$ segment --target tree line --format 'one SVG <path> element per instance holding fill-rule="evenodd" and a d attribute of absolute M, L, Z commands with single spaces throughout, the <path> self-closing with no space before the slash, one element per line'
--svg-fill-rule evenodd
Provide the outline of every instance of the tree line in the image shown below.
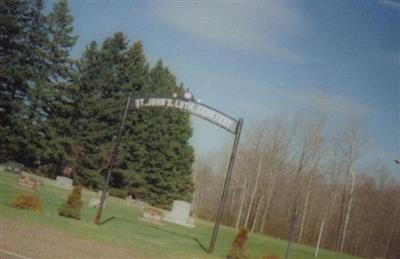
<path fill-rule="evenodd" d="M 247 133 L 241 141 L 225 209 L 223 223 L 238 228 L 243 226 L 255 233 L 261 233 L 283 239 L 288 239 L 291 226 L 295 224 L 295 242 L 316 246 L 323 220 L 324 222 L 321 246 L 327 249 L 369 258 L 400 258 L 400 252 L 400 183 L 385 166 L 366 164 L 362 157 L 366 151 L 366 137 L 360 120 L 354 115 L 337 115 L 319 109 L 306 115 L 285 116 L 277 115 L 273 118 L 248 126 Z M 215 215 L 226 171 L 228 148 L 197 160 L 194 172 L 195 191 L 194 196 L 194 213 L 201 217 L 212 220 Z"/>
<path fill-rule="evenodd" d="M 57 1 L 48 15 L 44 13 L 44 1 L 20 0 L 5 0 L 0 2 L 0 148 L 0 161 L 4 162 L 12 160 L 21 163 L 38 174 L 53 178 L 61 174 L 65 165 L 73 168 L 75 181 L 92 189 L 101 188 L 104 183 L 104 176 L 119 127 L 128 92 L 138 96 L 155 95 L 170 96 L 184 93 L 184 87 L 160 60 L 152 66 L 148 62 L 141 42 L 129 43 L 125 35 L 119 31 L 99 44 L 95 40 L 89 43 L 79 59 L 71 58 L 71 51 L 78 39 L 73 30 L 73 19 L 66 0 Z M 111 181 L 111 186 L 120 190 L 121 197 L 129 194 L 159 206 L 168 207 L 174 199 L 190 200 L 193 187 L 191 176 L 194 158 L 193 149 L 188 142 L 192 132 L 188 114 L 171 110 L 152 109 L 131 112 L 128 117 L 127 124 Z"/>

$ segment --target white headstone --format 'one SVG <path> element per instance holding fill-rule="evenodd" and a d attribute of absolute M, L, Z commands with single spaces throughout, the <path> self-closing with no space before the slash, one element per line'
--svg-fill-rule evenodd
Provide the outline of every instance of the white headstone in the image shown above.
<path fill-rule="evenodd" d="M 73 185 L 73 180 L 67 177 L 59 176 L 57 176 L 56 179 L 56 185 L 63 188 L 68 189 L 72 189 Z"/>
<path fill-rule="evenodd" d="M 95 208 L 99 208 L 101 198 L 102 194 L 102 191 L 99 190 L 96 195 L 96 197 L 92 197 L 89 202 L 89 207 Z M 104 201 L 103 208 L 105 208 L 107 203 L 108 195 L 109 194 L 107 191 L 106 196 L 106 197 Z"/>
<path fill-rule="evenodd" d="M 190 217 L 191 204 L 184 201 L 175 200 L 173 203 L 173 208 L 171 212 L 168 212 L 164 218 L 164 220 L 173 223 L 189 227 L 194 227 L 193 223 Z"/>
<path fill-rule="evenodd" d="M 89 203 L 89 207 L 96 208 L 98 208 L 100 203 L 100 199 L 96 198 L 91 198 Z"/>

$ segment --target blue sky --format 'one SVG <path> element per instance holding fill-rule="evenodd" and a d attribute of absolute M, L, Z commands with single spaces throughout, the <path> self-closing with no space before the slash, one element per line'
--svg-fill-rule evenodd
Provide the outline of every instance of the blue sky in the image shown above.
<path fill-rule="evenodd" d="M 324 96 L 328 108 L 338 115 L 350 110 L 358 114 L 366 128 L 368 135 L 368 160 L 382 162 L 393 170 L 398 170 L 392 160 L 400 157 L 400 3 L 391 1 L 368 1 L 351 3 L 336 1 L 237 2 L 161 1 L 148 2 L 142 1 L 70 1 L 70 8 L 74 18 L 74 28 L 79 40 L 73 51 L 73 57 L 79 57 L 87 44 L 94 39 L 99 42 L 121 30 L 132 43 L 138 40 L 143 42 L 148 59 L 152 63 L 161 58 L 182 83 L 205 103 L 235 117 L 245 117 L 245 132 L 252 121 L 267 119 L 278 113 L 294 114 L 317 106 L 319 99 Z M 233 138 L 222 130 L 198 119 L 193 119 L 194 130 L 193 143 L 198 154 L 204 154 Z M 47 2 L 47 9 L 51 8 L 53 2 Z"/>

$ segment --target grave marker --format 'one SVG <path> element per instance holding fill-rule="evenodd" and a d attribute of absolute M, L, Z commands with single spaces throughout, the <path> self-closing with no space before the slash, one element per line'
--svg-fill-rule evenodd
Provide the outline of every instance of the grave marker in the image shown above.
<path fill-rule="evenodd" d="M 173 223 L 188 227 L 194 227 L 193 223 L 194 222 L 190 220 L 190 216 L 191 204 L 189 203 L 184 201 L 174 200 L 173 204 L 173 208 L 172 211 L 168 212 L 163 220 Z"/>
<path fill-rule="evenodd" d="M 36 189 L 37 183 L 35 180 L 28 178 L 30 177 L 25 176 L 21 176 L 18 181 L 18 185 L 22 187 L 27 189 L 35 191 L 34 190 Z"/>
<path fill-rule="evenodd" d="M 139 220 L 147 221 L 148 222 L 159 225 L 162 225 L 162 220 L 164 216 L 164 210 L 150 206 L 146 206 L 144 210 L 144 213 L 142 218 L 139 218 Z"/>
<path fill-rule="evenodd" d="M 94 207 L 99 208 L 101 198 L 102 194 L 102 191 L 98 191 L 96 197 L 92 197 L 89 202 L 89 207 L 93 207 L 94 209 Z M 109 194 L 107 191 L 106 196 L 107 199 L 109 195 Z M 106 205 L 106 198 L 104 202 L 104 208 Z"/>
<path fill-rule="evenodd" d="M 13 173 L 21 175 L 24 170 L 24 166 L 23 165 L 16 162 L 10 161 L 8 161 L 5 165 L 5 171 L 11 173 Z"/>
<path fill-rule="evenodd" d="M 141 200 L 133 199 L 131 195 L 129 195 L 126 199 L 127 203 L 127 207 L 134 207 L 139 209 L 144 210 L 146 206 L 150 206 L 147 203 Z"/>
<path fill-rule="evenodd" d="M 56 179 L 56 185 L 63 188 L 70 190 L 72 189 L 73 185 L 73 180 L 67 177 L 61 176 L 57 176 Z"/>

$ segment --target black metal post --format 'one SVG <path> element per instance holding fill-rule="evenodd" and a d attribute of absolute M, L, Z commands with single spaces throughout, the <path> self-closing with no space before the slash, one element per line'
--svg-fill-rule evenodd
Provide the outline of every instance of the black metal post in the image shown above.
<path fill-rule="evenodd" d="M 118 151 L 126 121 L 127 114 L 130 107 L 131 99 L 131 93 L 129 93 L 126 104 L 118 136 L 117 141 L 114 145 L 111 157 L 109 164 L 107 175 L 103 191 L 101 197 L 95 220 L 95 224 L 99 225 L 101 218 L 102 213 L 108 187 L 111 176 L 113 165 L 115 161 Z"/>
<path fill-rule="evenodd" d="M 288 245 L 285 256 L 285 259 L 287 259 L 289 255 L 289 253 L 292 241 L 294 239 L 294 235 L 296 231 L 296 227 L 298 214 L 298 206 L 295 206 L 291 220 L 292 221 L 291 223 L 289 236 Z"/>
<path fill-rule="evenodd" d="M 221 220 L 224 206 L 226 197 L 230 182 L 234 164 L 241 133 L 243 122 L 243 118 L 240 118 L 238 122 L 235 137 L 231 155 L 230 160 L 228 167 L 227 174 L 225 180 L 222 194 L 221 199 L 219 203 L 219 206 L 214 227 L 213 232 L 208 250 L 208 254 L 213 252 Z"/>

